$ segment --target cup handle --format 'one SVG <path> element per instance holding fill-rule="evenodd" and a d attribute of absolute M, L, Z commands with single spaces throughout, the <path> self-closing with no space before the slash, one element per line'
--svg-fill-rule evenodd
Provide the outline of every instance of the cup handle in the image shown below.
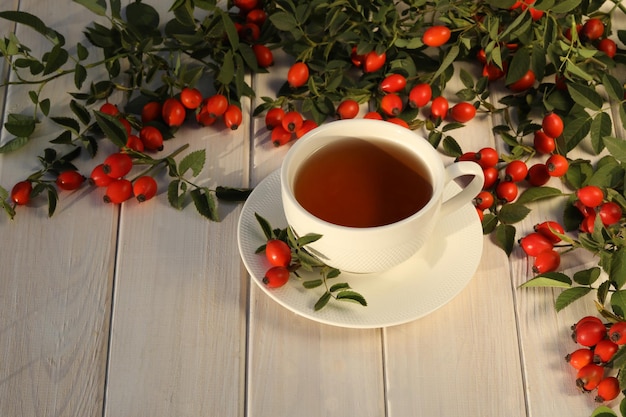
<path fill-rule="evenodd" d="M 484 182 L 484 175 L 481 167 L 477 163 L 469 161 L 460 161 L 450 164 L 445 168 L 446 176 L 446 185 L 455 179 L 464 176 L 472 176 L 471 180 L 457 193 L 443 202 L 441 208 L 440 216 L 445 216 L 457 210 L 471 201 L 482 189 Z"/>

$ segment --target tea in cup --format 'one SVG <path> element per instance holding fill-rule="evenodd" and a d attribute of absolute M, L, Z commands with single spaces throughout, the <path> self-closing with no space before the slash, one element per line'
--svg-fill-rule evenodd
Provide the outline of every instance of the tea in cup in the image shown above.
<path fill-rule="evenodd" d="M 478 164 L 466 161 L 456 162 L 445 167 L 439 155 L 429 142 L 411 130 L 385 121 L 362 119 L 338 120 L 321 125 L 298 140 L 287 153 L 281 167 L 281 196 L 287 222 L 298 237 L 310 233 L 321 234 L 322 238 L 306 247 L 326 264 L 347 272 L 366 273 L 386 271 L 412 257 L 428 240 L 437 222 L 447 215 L 467 204 L 481 191 L 484 180 L 482 170 Z M 447 184 L 456 179 L 465 176 L 472 177 L 456 194 L 444 201 L 443 192 Z"/>

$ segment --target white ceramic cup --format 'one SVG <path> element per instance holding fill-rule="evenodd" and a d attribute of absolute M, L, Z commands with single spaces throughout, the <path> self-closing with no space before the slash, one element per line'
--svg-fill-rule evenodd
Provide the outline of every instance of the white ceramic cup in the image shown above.
<path fill-rule="evenodd" d="M 327 264 L 346 272 L 367 273 L 386 271 L 410 258 L 427 242 L 434 227 L 440 219 L 467 204 L 481 191 L 484 181 L 482 169 L 474 162 L 455 162 L 446 167 L 437 152 L 427 140 L 407 128 L 383 121 L 364 119 L 351 119 L 325 123 L 311 131 L 294 143 L 282 162 L 280 175 L 282 203 L 288 225 L 292 228 L 297 236 L 313 233 L 322 235 L 321 239 L 307 246 L 309 250 Z M 432 188 L 432 197 L 424 207 L 409 217 L 388 225 L 369 227 L 348 227 L 335 224 L 317 218 L 301 206 L 294 196 L 294 180 L 301 164 L 323 146 L 348 138 L 370 139 L 393 142 L 419 158 L 427 170 Z M 444 189 L 449 182 L 464 176 L 472 176 L 458 193 L 444 201 L 443 196 Z"/>

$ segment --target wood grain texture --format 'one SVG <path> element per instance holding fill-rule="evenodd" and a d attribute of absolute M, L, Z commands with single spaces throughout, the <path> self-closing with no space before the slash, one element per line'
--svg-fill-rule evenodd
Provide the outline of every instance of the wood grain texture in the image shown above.
<path fill-rule="evenodd" d="M 264 292 L 252 284 L 250 295 L 250 311 L 248 367 L 248 416 L 297 415 L 302 417 L 326 415 L 346 415 L 377 416 L 384 415 L 384 395 L 381 335 L 380 330 L 359 330 L 341 329 L 304 319 L 289 312 L 269 298 Z M 278 167 L 290 145 L 275 148 L 269 141 L 263 118 L 253 120 L 254 144 L 251 164 L 253 168 L 251 184 L 256 184 Z M 254 87 L 258 97 L 273 96 L 285 79 L 290 61 L 278 55 L 271 74 L 255 76 Z"/>
<path fill-rule="evenodd" d="M 104 392 L 111 295 L 113 279 L 117 220 L 117 209 L 102 204 L 101 197 L 87 186 L 78 191 L 64 194 L 53 219 L 48 219 L 45 199 L 37 198 L 27 207 L 18 207 L 16 219 L 10 222 L 5 214 L 0 218 L 0 266 L 0 372 L 0 414 L 6 416 L 101 416 L 104 403 Z M 36 157 L 54 136 L 54 126 L 44 121 L 32 141 L 23 148 L 9 155 L 0 155 L 0 183 L 7 188 L 39 169 Z M 47 24 L 75 40 L 82 39 L 82 30 L 88 15 L 83 8 L 65 0 L 57 2 L 21 2 L 20 10 L 45 16 Z M 61 79 L 45 88 L 41 95 L 52 98 L 51 114 L 65 111 L 68 98 L 66 92 L 74 89 L 73 79 Z M 27 88 L 13 87 L 6 90 L 6 111 L 13 112 L 28 108 Z M 17 26 L 17 36 L 37 57 L 44 51 L 41 37 L 28 28 Z M 1 144 L 10 139 L 4 130 Z M 82 160 L 76 163 L 81 166 L 88 161 Z"/>
<path fill-rule="evenodd" d="M 243 395 L 247 285 L 237 251 L 236 228 L 240 206 L 224 204 L 220 205 L 221 223 L 212 223 L 198 215 L 192 206 L 179 213 L 168 205 L 165 191 L 162 187 L 156 201 L 142 202 L 143 208 L 131 202 L 122 210 L 113 315 L 106 415 L 116 416 L 121 414 L 163 416 L 187 416 L 208 415 L 241 416 L 244 402 Z M 190 150 L 205 149 L 209 157 L 205 171 L 197 180 L 198 184 L 214 187 L 218 185 L 245 186 L 246 182 L 247 148 L 246 123 L 236 133 L 213 127 L 201 129 L 184 128 L 169 147 L 184 143 L 191 144 Z"/>

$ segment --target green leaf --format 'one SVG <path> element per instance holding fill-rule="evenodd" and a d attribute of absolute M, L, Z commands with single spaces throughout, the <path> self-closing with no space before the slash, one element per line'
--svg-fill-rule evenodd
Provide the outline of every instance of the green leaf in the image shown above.
<path fill-rule="evenodd" d="M 60 125 L 68 129 L 73 132 L 73 133 L 78 134 L 80 130 L 80 126 L 78 122 L 74 119 L 67 117 L 51 117 L 51 120 Z"/>
<path fill-rule="evenodd" d="M 570 288 L 572 284 L 571 279 L 566 275 L 562 273 L 558 272 L 551 272 L 538 275 L 519 286 L 522 288 L 533 287 L 541 287 L 564 288 Z"/>
<path fill-rule="evenodd" d="M 87 78 L 87 72 L 86 68 L 82 65 L 78 63 L 77 63 L 75 67 L 74 78 L 74 83 L 77 89 L 81 89 L 84 83 Z"/>
<path fill-rule="evenodd" d="M 215 192 L 217 198 L 222 201 L 239 202 L 245 201 L 249 196 L 254 189 L 248 188 L 237 188 L 233 187 L 217 186 Z"/>
<path fill-rule="evenodd" d="M 311 289 L 316 288 L 322 285 L 323 284 L 323 280 L 321 279 L 316 279 L 314 280 L 309 280 L 302 282 L 303 287 L 307 289 Z"/>
<path fill-rule="evenodd" d="M 325 292 L 318 300 L 315 304 L 314 306 L 314 310 L 317 311 L 321 310 L 321 309 L 327 305 L 331 298 L 331 293 L 329 292 Z"/>
<path fill-rule="evenodd" d="M 297 245 L 301 246 L 301 247 L 309 244 L 319 240 L 319 239 L 323 236 L 319 234 L 310 233 L 298 238 L 296 241 Z"/>
<path fill-rule="evenodd" d="M 52 217 L 56 209 L 58 200 L 58 194 L 56 188 L 51 185 L 47 187 L 48 209 L 48 217 Z"/>
<path fill-rule="evenodd" d="M 186 155 L 180 162 L 178 167 L 179 175 L 184 176 L 187 171 L 191 168 L 193 177 L 199 175 L 203 168 L 206 161 L 206 151 L 203 149 L 194 151 Z"/>
<path fill-rule="evenodd" d="M 624 317 L 626 313 L 626 290 L 618 290 L 612 294 L 610 302 L 611 303 L 611 307 L 614 313 L 622 317 Z"/>
<path fill-rule="evenodd" d="M 274 235 L 273 230 L 270 224 L 266 219 L 256 212 L 255 213 L 255 217 L 261 228 L 267 240 L 273 239 Z"/>
<path fill-rule="evenodd" d="M 127 132 L 126 130 L 117 117 L 98 111 L 94 111 L 97 124 L 105 135 L 116 145 L 121 148 L 125 146 L 127 141 Z"/>
<path fill-rule="evenodd" d="M 556 188 L 544 186 L 538 187 L 533 187 L 526 190 L 522 193 L 516 202 L 518 204 L 524 204 L 541 200 L 555 197 L 564 196 L 563 192 Z"/>
<path fill-rule="evenodd" d="M 590 134 L 593 148 L 595 153 L 598 154 L 603 150 L 604 146 L 604 137 L 611 135 L 612 131 L 612 122 L 610 117 L 606 112 L 600 112 L 593 118 L 590 129 Z"/>
<path fill-rule="evenodd" d="M 0 11 L 0 17 L 17 23 L 23 24 L 32 28 L 56 43 L 63 43 L 64 41 L 62 36 L 57 32 L 47 27 L 41 19 L 27 12 L 19 11 Z"/>
<path fill-rule="evenodd" d="M 347 283 L 337 283 L 330 287 L 329 291 L 332 293 L 332 292 L 336 292 L 340 290 L 345 290 L 350 289 L 350 285 Z"/>
<path fill-rule="evenodd" d="M 182 181 L 177 179 L 170 182 L 168 186 L 168 201 L 171 206 L 179 210 L 183 208 L 185 192 L 179 193 Z"/>
<path fill-rule="evenodd" d="M 512 84 L 520 79 L 526 74 L 530 67 L 530 54 L 528 48 L 520 48 L 514 55 L 508 70 L 505 81 L 506 85 Z"/>
<path fill-rule="evenodd" d="M 127 21 L 138 28 L 152 30 L 159 27 L 160 16 L 159 15 L 155 8 L 145 3 L 137 2 L 132 2 L 126 8 Z"/>
<path fill-rule="evenodd" d="M 610 279 L 614 282 L 617 289 L 621 289 L 626 282 L 626 247 L 621 246 L 617 251 L 612 254 L 611 259 L 610 271 L 609 275 Z"/>
<path fill-rule="evenodd" d="M 510 256 L 514 247 L 516 230 L 514 226 L 503 224 L 499 224 L 495 229 L 495 234 L 496 244 L 509 256 Z"/>
<path fill-rule="evenodd" d="M 446 136 L 443 141 L 443 147 L 445 154 L 453 157 L 457 157 L 462 155 L 462 150 L 460 146 L 456 140 L 454 138 L 450 136 Z"/>
<path fill-rule="evenodd" d="M 336 296 L 337 301 L 338 300 L 345 301 L 353 301 L 358 303 L 362 305 L 363 306 L 367 306 L 367 303 L 365 299 L 362 295 L 357 292 L 348 290 L 347 290 L 339 292 Z"/>
<path fill-rule="evenodd" d="M 233 52 L 229 49 L 222 58 L 222 59 L 219 71 L 216 80 L 222 84 L 227 85 L 233 80 L 235 72 Z"/>
<path fill-rule="evenodd" d="M 598 267 L 593 267 L 593 268 L 577 271 L 573 276 L 573 281 L 581 285 L 590 285 L 594 283 L 599 277 L 601 273 L 601 269 Z"/>
<path fill-rule="evenodd" d="M 7 153 L 14 151 L 24 146 L 29 141 L 29 137 L 16 137 L 6 142 L 4 145 L 0 146 L 0 154 Z"/>
<path fill-rule="evenodd" d="M 550 8 L 550 12 L 558 14 L 565 13 L 569 12 L 578 7 L 582 0 L 560 0 L 555 2 Z"/>
<path fill-rule="evenodd" d="M 212 221 L 219 221 L 219 216 L 217 212 L 215 198 L 210 192 L 210 191 L 204 188 L 196 188 L 191 191 L 190 195 L 198 213 Z"/>
<path fill-rule="evenodd" d="M 91 116 L 88 110 L 83 105 L 72 99 L 70 102 L 70 108 L 72 111 L 84 125 L 88 125 L 91 121 Z"/>
<path fill-rule="evenodd" d="M 624 97 L 624 88 L 622 84 L 617 79 L 607 72 L 605 72 L 602 77 L 602 83 L 609 97 L 614 100 L 621 102 Z"/>
<path fill-rule="evenodd" d="M 10 113 L 7 118 L 7 121 L 4 126 L 7 131 L 13 135 L 20 137 L 28 137 L 34 132 L 37 121 L 34 117 L 14 113 Z"/>
<path fill-rule="evenodd" d="M 626 163 L 626 141 L 615 137 L 608 136 L 604 138 L 604 143 L 607 149 L 611 155 L 621 162 Z"/>
<path fill-rule="evenodd" d="M 617 415 L 613 410 L 606 406 L 602 405 L 598 407 L 592 412 L 592 413 L 590 417 L 617 417 Z"/>
<path fill-rule="evenodd" d="M 593 290 L 589 287 L 574 287 L 566 289 L 558 295 L 555 304 L 555 308 L 557 312 L 560 311 L 575 301 L 579 299 L 587 294 Z"/>
<path fill-rule="evenodd" d="M 503 205 L 498 215 L 498 219 L 505 224 L 511 224 L 516 223 L 522 220 L 529 214 L 531 210 L 525 206 L 519 203 L 509 203 Z"/>
<path fill-rule="evenodd" d="M 82 5 L 88 9 L 92 12 L 100 16 L 104 16 L 106 12 L 106 0 L 72 0 L 75 2 Z"/>
<path fill-rule="evenodd" d="M 56 44 L 50 52 L 44 55 L 45 65 L 43 74 L 46 75 L 50 74 L 56 71 L 62 67 L 69 60 L 69 54 L 60 44 Z"/>
<path fill-rule="evenodd" d="M 438 77 L 442 74 L 447 70 L 449 66 L 451 66 L 456 59 L 460 51 L 459 46 L 455 44 L 449 48 L 439 67 L 435 73 L 432 77 L 433 80 Z"/>
<path fill-rule="evenodd" d="M 584 107 L 597 111 L 601 109 L 604 101 L 594 88 L 578 83 L 568 83 L 567 85 L 569 93 L 574 101 L 578 104 Z"/>
<path fill-rule="evenodd" d="M 269 17 L 270 21 L 277 29 L 281 31 L 290 32 L 297 28 L 298 23 L 293 15 L 289 13 L 283 12 L 272 13 Z"/>

